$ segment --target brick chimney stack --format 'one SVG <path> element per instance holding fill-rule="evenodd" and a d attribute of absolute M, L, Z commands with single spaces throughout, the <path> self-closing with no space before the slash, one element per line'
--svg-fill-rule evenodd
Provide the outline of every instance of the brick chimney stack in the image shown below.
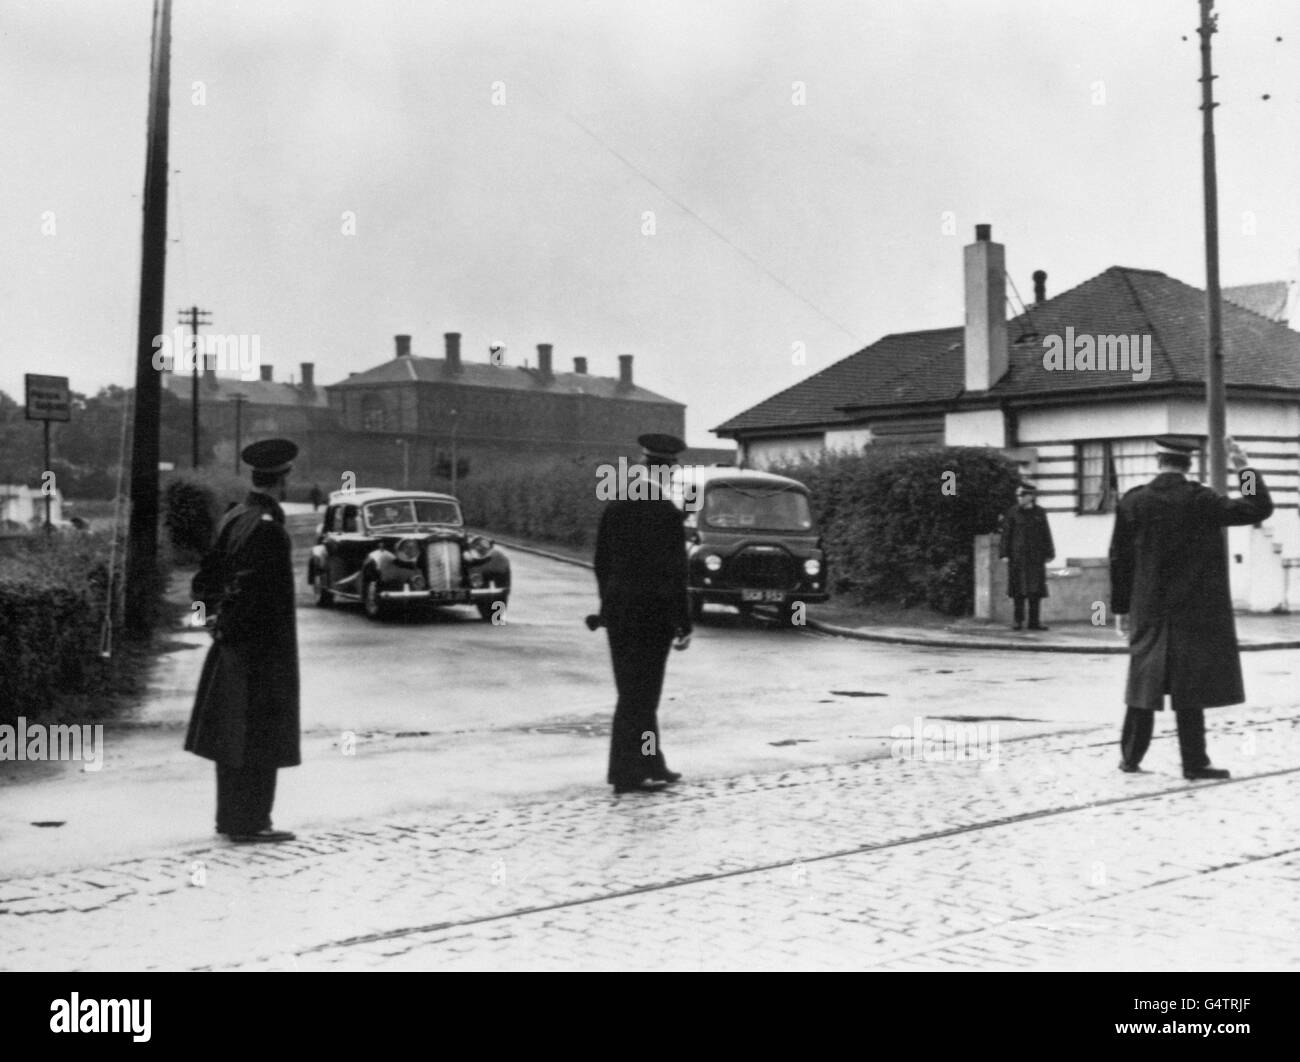
<path fill-rule="evenodd" d="M 273 366 L 264 364 L 260 366 L 260 377 L 262 382 L 271 382 L 273 377 Z"/>
<path fill-rule="evenodd" d="M 301 387 L 306 390 L 310 390 L 314 388 L 314 363 L 309 363 L 305 362 L 300 364 L 301 374 Z"/>
<path fill-rule="evenodd" d="M 445 346 L 445 360 L 444 371 L 450 375 L 457 375 L 461 373 L 460 333 L 450 332 L 444 334 Z"/>
<path fill-rule="evenodd" d="M 629 354 L 623 354 L 618 356 L 620 376 L 619 377 L 619 389 L 631 389 L 633 385 L 632 365 L 633 361 L 633 355 Z"/>
<path fill-rule="evenodd" d="M 1046 289 L 1047 273 L 1041 269 L 1035 271 L 1032 275 L 1034 287 L 1034 298 L 1035 304 L 1041 304 L 1047 300 Z"/>
<path fill-rule="evenodd" d="M 965 301 L 965 330 L 964 335 L 965 387 L 967 391 L 988 391 L 1008 370 L 1008 353 L 1006 320 L 1005 247 L 991 241 L 991 225 L 977 224 L 975 242 L 964 247 Z"/>
<path fill-rule="evenodd" d="M 588 365 L 586 357 L 574 357 L 574 370 L 575 374 L 584 375 L 588 373 Z"/>
<path fill-rule="evenodd" d="M 541 379 L 545 382 L 550 382 L 553 378 L 553 345 L 548 343 L 541 343 L 537 345 L 538 359 L 538 365 Z"/>
<path fill-rule="evenodd" d="M 411 357 L 411 335 L 395 335 L 395 358 Z"/>

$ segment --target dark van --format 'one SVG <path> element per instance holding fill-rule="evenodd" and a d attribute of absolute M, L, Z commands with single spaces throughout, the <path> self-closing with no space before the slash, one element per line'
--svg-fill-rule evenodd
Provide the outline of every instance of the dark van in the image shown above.
<path fill-rule="evenodd" d="M 795 480 L 763 472 L 726 468 L 682 468 L 674 488 L 674 499 L 684 509 L 688 556 L 689 592 L 693 617 L 701 618 L 705 603 L 728 604 L 745 613 L 758 604 L 775 606 L 783 623 L 790 623 L 797 603 L 827 600 L 828 574 L 820 533 L 814 519 L 807 488 Z"/>

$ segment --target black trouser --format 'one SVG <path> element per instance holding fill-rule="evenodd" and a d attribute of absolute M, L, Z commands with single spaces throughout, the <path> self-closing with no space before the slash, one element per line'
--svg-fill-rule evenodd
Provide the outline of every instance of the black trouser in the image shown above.
<path fill-rule="evenodd" d="M 273 767 L 236 767 L 217 763 L 217 832 L 225 834 L 252 834 L 271 827 L 271 811 L 275 794 L 277 769 Z"/>
<path fill-rule="evenodd" d="M 1205 744 L 1204 712 L 1200 709 L 1181 709 L 1175 711 L 1181 759 L 1184 772 L 1198 770 L 1209 765 Z M 1149 747 L 1152 736 L 1155 711 L 1128 706 L 1124 720 L 1121 742 L 1122 755 L 1125 762 L 1134 766 L 1139 765 Z"/>
<path fill-rule="evenodd" d="M 660 747 L 657 710 L 673 636 L 671 630 L 647 631 L 614 624 L 607 628 L 618 698 L 613 720 L 607 781 L 614 785 L 637 785 L 646 779 L 661 776 L 667 769 Z"/>
<path fill-rule="evenodd" d="M 1031 627 L 1040 625 L 1040 609 L 1041 599 L 1037 597 L 1013 596 L 1014 622 L 1018 624 L 1024 623 L 1026 601 L 1028 601 L 1028 622 Z"/>

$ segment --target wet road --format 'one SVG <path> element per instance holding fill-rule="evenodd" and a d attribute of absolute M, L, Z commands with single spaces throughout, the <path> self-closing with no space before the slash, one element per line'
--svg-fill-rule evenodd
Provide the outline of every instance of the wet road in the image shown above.
<path fill-rule="evenodd" d="M 315 608 L 304 586 L 299 614 L 304 764 L 280 773 L 276 825 L 303 829 L 372 820 L 416 809 L 491 810 L 520 799 L 567 799 L 603 789 L 608 727 L 614 696 L 606 642 L 581 624 L 596 605 L 593 574 L 582 568 L 515 552 L 514 594 L 503 626 L 484 623 L 472 608 L 447 609 L 374 624 L 355 607 Z M 845 640 L 741 619 L 732 611 L 711 609 L 688 651 L 671 654 L 660 720 L 669 765 L 696 780 L 889 756 L 891 727 L 953 717 L 996 725 L 1001 741 L 1119 722 L 1125 657 L 932 649 Z M 0 841 L 8 871 L 44 869 L 211 839 L 213 768 L 180 748 L 207 636 L 182 630 L 163 659 L 151 697 L 132 718 L 107 727 L 105 769 L 93 775 L 62 764 L 15 765 L 0 777 Z M 1292 705 L 1296 651 L 1245 654 L 1243 660 L 1250 706 Z M 1210 712 L 1210 753 L 1231 767 L 1234 752 L 1217 744 Z M 65 822 L 57 829 L 32 829 L 37 820 Z"/>

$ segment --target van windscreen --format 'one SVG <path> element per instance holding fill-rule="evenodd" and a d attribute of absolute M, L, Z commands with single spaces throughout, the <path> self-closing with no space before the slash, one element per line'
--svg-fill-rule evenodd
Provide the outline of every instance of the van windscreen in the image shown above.
<path fill-rule="evenodd" d="M 794 489 L 762 487 L 746 487 L 729 484 L 718 484 L 707 487 L 701 517 L 705 525 L 720 529 L 758 529 L 778 531 L 809 531 L 812 527 L 812 517 L 806 495 Z"/>

